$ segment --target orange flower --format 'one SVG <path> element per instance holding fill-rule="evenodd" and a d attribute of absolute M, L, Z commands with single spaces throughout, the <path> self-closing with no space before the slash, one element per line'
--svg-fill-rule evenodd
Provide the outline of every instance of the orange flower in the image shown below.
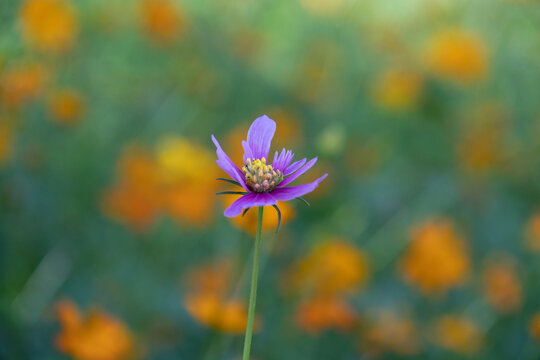
<path fill-rule="evenodd" d="M 213 158 L 210 151 L 182 138 L 176 137 L 167 137 L 160 140 L 154 154 L 148 150 L 134 147 L 128 148 L 119 163 L 118 175 L 119 181 L 104 195 L 104 207 L 106 212 L 113 217 L 137 230 L 144 230 L 151 226 L 158 214 L 165 213 L 170 215 L 179 220 L 187 221 L 190 225 L 203 226 L 212 218 L 215 195 L 217 171 Z"/>
<path fill-rule="evenodd" d="M 215 165 L 214 156 L 210 151 L 186 139 L 178 137 L 165 137 L 158 143 L 156 151 L 156 158 L 160 180 L 162 202 L 165 210 L 176 219 L 186 221 L 193 225 L 203 226 L 211 220 L 216 197 L 215 193 L 218 185 L 218 169 Z"/>
<path fill-rule="evenodd" d="M 233 299 L 226 300 L 221 298 L 214 294 L 207 293 L 197 294 L 187 295 L 184 302 L 186 309 L 193 317 L 197 322 L 222 332 L 234 334 L 243 334 L 246 328 L 247 322 L 247 306 L 241 300 Z M 255 332 L 259 327 L 259 321 L 256 317 L 255 322 Z"/>
<path fill-rule="evenodd" d="M 350 330 L 356 320 L 356 314 L 353 308 L 344 300 L 335 296 L 311 298 L 301 304 L 296 312 L 296 323 L 301 329 L 314 334 L 319 334 L 324 330 L 333 328 L 345 331 Z"/>
<path fill-rule="evenodd" d="M 148 34 L 158 41 L 166 43 L 170 42 L 176 38 L 186 27 L 186 20 L 170 0 L 143 0 L 141 9 L 143 20 L 143 25 Z"/>
<path fill-rule="evenodd" d="M 28 65 L 22 65 L 6 70 L 0 77 L 0 97 L 3 103 L 8 107 L 17 107 L 21 105 L 25 102 L 34 99 L 42 92 L 48 76 L 45 68 L 38 64 L 30 64 Z"/>
<path fill-rule="evenodd" d="M 59 302 L 57 308 L 59 320 L 62 326 L 62 331 L 56 338 L 56 345 L 59 350 L 69 355 L 78 360 L 116 360 L 125 359 L 132 356 L 133 352 L 133 339 L 127 328 L 117 319 L 101 311 L 97 310 L 92 311 L 84 316 L 80 314 L 75 304 L 69 301 Z"/>
<path fill-rule="evenodd" d="M 536 251 L 540 251 L 540 211 L 537 211 L 528 221 L 525 228 L 525 239 L 527 247 L 531 250 Z"/>
<path fill-rule="evenodd" d="M 156 167 L 151 155 L 146 149 L 134 147 L 129 147 L 122 156 L 119 162 L 117 171 L 119 179 L 117 183 L 110 189 L 105 192 L 103 199 L 104 211 L 112 217 L 136 230 L 142 231 L 148 228 L 154 221 L 160 208 L 158 189 L 158 180 L 156 174 Z"/>
<path fill-rule="evenodd" d="M 329 240 L 317 245 L 306 257 L 297 261 L 285 274 L 285 287 L 297 291 L 307 291 L 312 293 L 321 295 L 328 294 L 345 294 L 352 293 L 362 288 L 367 281 L 368 275 L 368 268 L 367 259 L 364 253 L 348 242 L 341 239 L 337 238 Z"/>
<path fill-rule="evenodd" d="M 441 293 L 463 282 L 469 272 L 470 262 L 467 249 L 463 239 L 456 234 L 453 223 L 449 220 L 444 219 L 436 221 L 426 221 L 414 230 L 412 235 L 413 239 L 405 255 L 401 265 L 405 279 L 411 284 L 417 287 L 426 294 Z"/>
<path fill-rule="evenodd" d="M 14 136 L 12 128 L 9 124 L 4 121 L 4 119 L 0 118 L 0 164 L 5 164 L 10 158 L 13 151 L 13 140 Z"/>
<path fill-rule="evenodd" d="M 79 120 L 84 108 L 84 101 L 81 95 L 76 90 L 62 90 L 55 92 L 49 102 L 49 111 L 54 122 L 63 125 L 73 125 Z"/>
<path fill-rule="evenodd" d="M 77 21 L 75 12 L 71 4 L 63 0 L 27 0 L 24 4 L 21 10 L 21 21 L 23 34 L 30 45 L 42 50 L 53 51 L 63 51 L 71 47 L 74 43 L 77 31 Z"/>
<path fill-rule="evenodd" d="M 421 96 L 423 85 L 423 79 L 418 73 L 408 70 L 396 68 L 390 68 L 379 75 L 373 87 L 373 96 L 376 104 L 383 108 L 391 110 L 407 110 L 415 108 L 418 104 Z"/>
<path fill-rule="evenodd" d="M 409 319 L 401 317 L 389 311 L 384 311 L 377 314 L 375 320 L 371 322 L 367 325 L 362 347 L 363 352 L 372 356 L 378 356 L 388 352 L 403 355 L 410 355 L 418 353 L 420 349 L 419 337 L 417 327 L 413 321 Z"/>
<path fill-rule="evenodd" d="M 468 84 L 481 79 L 485 76 L 488 70 L 488 57 L 487 50 L 484 43 L 480 37 L 476 34 L 459 29 L 448 29 L 433 36 L 427 50 L 426 57 L 427 64 L 430 70 L 436 75 L 444 79 L 463 84 Z"/>
<path fill-rule="evenodd" d="M 539 342 L 540 342 L 540 312 L 537 312 L 532 319 L 530 326 L 530 330 L 529 330 L 532 337 Z"/>
<path fill-rule="evenodd" d="M 468 354 L 472 354 L 481 348 L 483 340 L 483 335 L 477 325 L 470 320 L 466 318 L 449 315 L 445 315 L 436 321 L 434 335 L 434 340 L 439 346 L 459 353 Z"/>
<path fill-rule="evenodd" d="M 496 254 L 490 257 L 486 264 L 483 275 L 484 289 L 484 294 L 491 306 L 503 313 L 511 312 L 516 310 L 521 306 L 522 300 L 522 287 L 517 274 L 515 260 L 507 255 Z"/>
<path fill-rule="evenodd" d="M 242 334 L 245 330 L 247 322 L 247 307 L 245 303 L 238 299 L 228 297 L 228 293 L 230 289 L 232 277 L 232 263 L 227 260 L 218 260 L 213 263 L 192 269 L 186 276 L 186 282 L 190 293 L 184 297 L 184 306 L 194 319 L 201 324 L 223 332 L 234 334 Z M 257 330 L 260 326 L 260 321 L 256 316 L 255 321 L 255 329 Z"/>

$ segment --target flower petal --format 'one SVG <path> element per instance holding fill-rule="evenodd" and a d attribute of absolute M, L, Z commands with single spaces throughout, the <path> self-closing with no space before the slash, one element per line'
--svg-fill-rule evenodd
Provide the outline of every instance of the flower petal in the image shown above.
<path fill-rule="evenodd" d="M 243 148 L 244 150 L 243 159 L 245 164 L 247 163 L 246 159 L 250 158 L 251 160 L 255 160 L 253 153 L 247 141 L 243 140 L 242 143 Z"/>
<path fill-rule="evenodd" d="M 237 167 L 223 150 L 214 135 L 210 135 L 216 147 L 216 153 L 219 159 L 216 162 L 220 168 L 226 172 L 231 178 L 241 184 L 244 189 L 250 191 L 245 183 L 243 174 L 239 168 Z"/>
<path fill-rule="evenodd" d="M 318 158 L 316 157 L 315 157 L 308 162 L 297 171 L 289 176 L 285 178 L 279 183 L 278 187 L 283 187 L 287 185 L 293 181 L 301 175 L 307 171 L 317 162 Z"/>
<path fill-rule="evenodd" d="M 294 157 L 294 153 L 290 150 L 288 150 L 285 156 L 284 161 L 282 165 L 283 170 L 287 168 L 290 164 L 292 160 Z"/>
<path fill-rule="evenodd" d="M 255 159 L 268 158 L 270 148 L 272 139 L 274 135 L 276 128 L 276 123 L 266 115 L 263 115 L 255 120 L 250 127 L 248 133 L 247 138 L 247 142 L 250 148 Z"/>
<path fill-rule="evenodd" d="M 272 163 L 273 168 L 276 169 L 276 164 L 277 166 L 278 162 L 280 155 L 279 151 L 276 150 L 274 156 Z"/>
<path fill-rule="evenodd" d="M 248 194 L 244 195 L 236 200 L 225 210 L 224 215 L 228 217 L 234 217 L 238 215 L 242 212 L 242 209 L 259 206 L 276 205 L 277 201 L 271 194 L 267 193 L 257 193 L 251 192 Z"/>
<path fill-rule="evenodd" d="M 278 157 L 274 157 L 274 162 L 273 160 L 272 167 L 276 170 L 280 170 L 283 174 L 287 168 L 292 160 L 294 156 L 294 152 L 293 154 L 291 150 L 286 150 L 284 147 Z"/>
<path fill-rule="evenodd" d="M 296 171 L 306 163 L 307 159 L 305 157 L 304 159 L 297 161 L 289 166 L 288 166 L 284 172 L 284 176 L 286 176 L 290 175 Z"/>
<path fill-rule="evenodd" d="M 311 183 L 296 186 L 288 187 L 278 188 L 271 192 L 272 196 L 279 201 L 286 201 L 291 200 L 304 195 L 313 191 L 319 184 L 322 181 L 326 178 L 328 174 L 324 174 L 323 176 Z"/>
<path fill-rule="evenodd" d="M 271 165 L 274 169 L 278 169 L 281 162 L 282 156 L 284 149 L 280 152 L 277 149 L 275 152 L 273 160 Z"/>

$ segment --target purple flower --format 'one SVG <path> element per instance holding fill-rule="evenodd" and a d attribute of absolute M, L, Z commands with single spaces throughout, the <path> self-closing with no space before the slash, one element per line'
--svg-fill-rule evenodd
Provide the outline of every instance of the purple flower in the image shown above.
<path fill-rule="evenodd" d="M 276 151 L 271 165 L 267 164 L 271 144 L 276 128 L 276 122 L 264 115 L 255 120 L 250 127 L 247 136 L 247 141 L 242 141 L 244 152 L 243 158 L 244 164 L 241 169 L 237 167 L 222 149 L 213 134 L 212 139 L 215 145 L 218 158 L 216 162 L 220 168 L 228 174 L 232 180 L 244 188 L 245 192 L 224 211 L 226 217 L 234 217 L 240 214 L 243 209 L 259 206 L 274 206 L 279 201 L 285 201 L 297 198 L 313 191 L 328 174 L 324 175 L 311 183 L 294 186 L 286 186 L 312 167 L 317 162 L 317 157 L 306 162 L 306 158 L 292 163 L 294 155 L 290 150 L 283 149 L 280 153 Z"/>

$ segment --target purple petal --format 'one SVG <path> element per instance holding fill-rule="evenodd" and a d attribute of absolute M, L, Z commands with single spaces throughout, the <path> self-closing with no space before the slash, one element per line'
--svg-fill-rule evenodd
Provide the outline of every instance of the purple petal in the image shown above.
<path fill-rule="evenodd" d="M 274 157 L 274 162 L 273 160 L 272 166 L 275 170 L 279 170 L 283 173 L 287 167 L 290 163 L 291 162 L 294 155 L 291 150 L 286 150 L 284 147 L 278 157 Z"/>
<path fill-rule="evenodd" d="M 284 176 L 286 176 L 290 175 L 296 171 L 305 164 L 307 159 L 305 157 L 304 159 L 297 161 L 289 166 L 288 166 L 284 172 Z"/>
<path fill-rule="evenodd" d="M 244 189 L 250 191 L 246 185 L 244 180 L 244 176 L 240 169 L 237 167 L 223 150 L 214 135 L 210 135 L 216 147 L 216 153 L 219 159 L 216 162 L 220 168 L 226 172 L 231 178 L 239 183 Z"/>
<path fill-rule="evenodd" d="M 271 192 L 272 196 L 279 201 L 287 201 L 304 195 L 313 191 L 319 184 L 322 181 L 326 178 L 328 174 L 324 174 L 324 175 L 311 183 L 296 186 L 288 187 L 278 188 Z"/>
<path fill-rule="evenodd" d="M 242 144 L 244 151 L 243 159 L 245 164 L 247 159 L 248 158 L 250 158 L 252 160 L 254 160 L 255 159 L 253 155 L 253 153 L 248 143 L 244 140 L 243 139 Z"/>
<path fill-rule="evenodd" d="M 263 115 L 255 120 L 250 127 L 248 133 L 247 138 L 247 142 L 250 148 L 255 159 L 268 158 L 268 154 L 270 149 L 272 139 L 274 135 L 276 128 L 276 123 L 266 115 Z"/>
<path fill-rule="evenodd" d="M 281 165 L 286 151 L 284 147 L 280 153 L 279 154 L 277 150 L 276 152 L 277 158 L 275 155 L 272 163 L 272 167 L 276 170 L 281 169 Z"/>
<path fill-rule="evenodd" d="M 225 210 L 224 215 L 228 217 L 234 217 L 238 215 L 242 212 L 242 209 L 259 206 L 276 205 L 277 201 L 271 194 L 267 193 L 257 193 L 251 192 L 248 194 L 244 195 L 236 200 Z"/>
<path fill-rule="evenodd" d="M 307 171 L 317 162 L 318 158 L 316 157 L 315 157 L 308 162 L 297 171 L 289 176 L 285 178 L 279 183 L 278 187 L 283 187 L 287 185 L 303 174 Z"/>
<path fill-rule="evenodd" d="M 285 169 L 289 166 L 291 162 L 294 157 L 294 153 L 290 150 L 288 152 L 287 150 L 286 158 L 285 156 L 284 163 L 282 164 L 283 168 L 284 169 Z"/>
<path fill-rule="evenodd" d="M 273 168 L 276 169 L 275 163 L 276 165 L 278 162 L 279 156 L 280 156 L 278 151 L 276 149 L 272 163 Z"/>

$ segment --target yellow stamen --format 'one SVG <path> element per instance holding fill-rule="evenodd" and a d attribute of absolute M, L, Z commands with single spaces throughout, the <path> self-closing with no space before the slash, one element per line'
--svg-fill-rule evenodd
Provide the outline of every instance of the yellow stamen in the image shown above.
<path fill-rule="evenodd" d="M 266 164 L 266 159 L 264 158 L 253 160 L 249 158 L 246 159 L 246 164 L 242 167 L 242 171 L 245 175 L 246 183 L 251 190 L 257 192 L 270 192 L 282 181 L 283 175 L 280 170 L 275 170 L 272 166 Z"/>

